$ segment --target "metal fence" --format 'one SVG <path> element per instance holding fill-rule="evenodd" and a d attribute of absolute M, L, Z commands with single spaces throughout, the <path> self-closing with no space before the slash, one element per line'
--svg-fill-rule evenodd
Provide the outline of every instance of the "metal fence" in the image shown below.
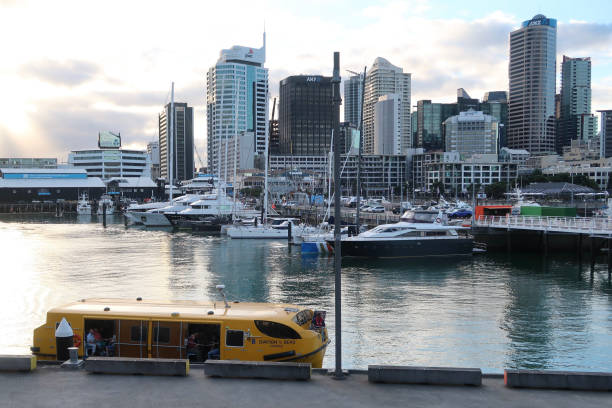
<path fill-rule="evenodd" d="M 473 222 L 473 226 L 498 228 L 521 229 L 540 230 L 576 233 L 591 233 L 612 234 L 612 220 L 605 218 L 565 217 L 518 216 L 483 216 Z"/>

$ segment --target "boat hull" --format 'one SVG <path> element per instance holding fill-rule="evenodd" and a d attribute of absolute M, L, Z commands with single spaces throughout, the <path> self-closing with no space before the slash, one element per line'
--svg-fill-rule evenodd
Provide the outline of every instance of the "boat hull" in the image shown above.
<path fill-rule="evenodd" d="M 136 212 L 132 213 L 126 213 L 130 221 L 135 224 L 141 224 L 145 226 L 151 227 L 168 226 L 172 226 L 172 225 L 166 216 L 162 213 Z"/>
<path fill-rule="evenodd" d="M 451 238 L 447 239 L 433 239 L 429 240 L 425 239 L 417 240 L 383 239 L 361 240 L 341 240 L 341 256 L 346 257 L 379 258 L 408 258 L 431 257 L 442 257 L 465 256 L 471 255 L 473 250 L 473 239 L 469 238 Z M 329 244 L 333 245 L 333 241 L 328 241 Z"/>
<path fill-rule="evenodd" d="M 227 229 L 227 235 L 234 239 L 288 239 L 288 230 L 279 230 L 271 228 L 253 227 L 232 227 Z"/>

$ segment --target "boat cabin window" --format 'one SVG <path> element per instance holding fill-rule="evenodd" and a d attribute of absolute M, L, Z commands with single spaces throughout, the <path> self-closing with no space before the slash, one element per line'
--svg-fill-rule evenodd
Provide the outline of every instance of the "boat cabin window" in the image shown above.
<path fill-rule="evenodd" d="M 132 326 L 130 332 L 130 340 L 134 342 L 141 342 L 143 343 L 147 341 L 147 335 L 148 327 L 144 325 L 139 325 L 141 326 Z"/>
<path fill-rule="evenodd" d="M 300 335 L 292 328 L 280 323 L 268 321 L 255 320 L 255 324 L 257 328 L 261 333 L 265 335 L 273 338 L 286 339 L 301 339 Z"/>
<path fill-rule="evenodd" d="M 410 231 L 405 232 L 398 236 L 403 237 L 419 237 L 421 236 L 421 232 L 419 231 L 410 230 Z"/>
<path fill-rule="evenodd" d="M 170 328 L 168 327 L 153 327 L 153 339 L 155 342 L 162 343 L 169 343 L 170 341 Z"/>
<path fill-rule="evenodd" d="M 228 330 L 230 329 L 226 330 L 226 344 L 227 346 L 238 347 L 242 347 L 244 344 L 244 332 L 240 330 Z"/>
<path fill-rule="evenodd" d="M 309 309 L 307 309 L 299 312 L 294 316 L 293 321 L 300 326 L 302 326 L 307 323 L 310 323 L 313 317 L 313 311 Z"/>
<path fill-rule="evenodd" d="M 447 232 L 445 231 L 426 231 L 425 234 L 425 236 L 446 236 L 447 234 Z"/>

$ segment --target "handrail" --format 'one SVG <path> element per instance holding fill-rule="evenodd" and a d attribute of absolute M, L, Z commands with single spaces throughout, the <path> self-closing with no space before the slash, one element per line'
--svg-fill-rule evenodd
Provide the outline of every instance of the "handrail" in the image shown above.
<path fill-rule="evenodd" d="M 532 229 L 563 231 L 571 232 L 576 231 L 604 232 L 608 234 L 612 234 L 612 220 L 605 218 L 567 217 L 518 216 L 482 216 L 474 220 L 474 226 L 481 226 L 503 228 L 518 228 L 522 227 Z"/>

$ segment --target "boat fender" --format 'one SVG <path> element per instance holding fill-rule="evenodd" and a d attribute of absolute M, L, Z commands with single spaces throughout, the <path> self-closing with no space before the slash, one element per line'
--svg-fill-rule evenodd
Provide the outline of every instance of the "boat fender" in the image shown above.
<path fill-rule="evenodd" d="M 435 222 L 437 223 L 441 223 L 441 218 L 439 217 L 437 218 L 436 218 Z"/>
<path fill-rule="evenodd" d="M 81 339 L 80 335 L 79 335 L 75 333 L 73 336 L 73 346 L 76 347 L 80 347 L 81 343 L 82 343 L 82 339 Z"/>

